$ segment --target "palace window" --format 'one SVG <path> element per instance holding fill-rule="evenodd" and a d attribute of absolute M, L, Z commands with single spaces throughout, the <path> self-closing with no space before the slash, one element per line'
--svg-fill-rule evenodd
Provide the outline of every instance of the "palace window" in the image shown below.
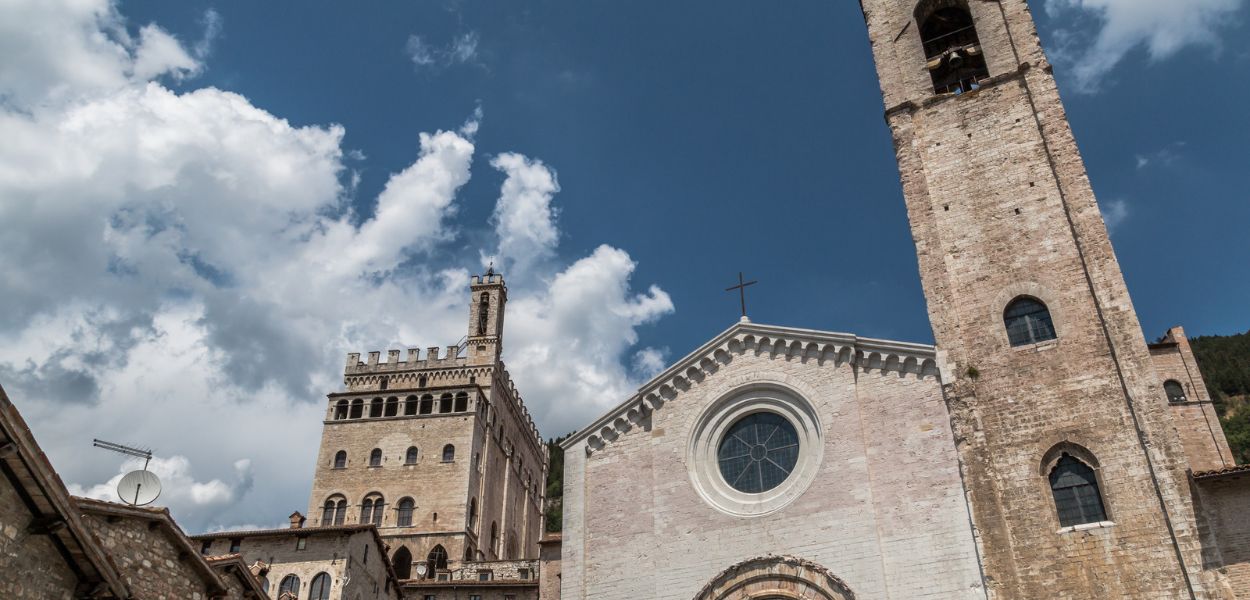
<path fill-rule="evenodd" d="M 1051 470 L 1049 476 L 1049 480 L 1061 527 L 1067 527 L 1089 523 L 1096 523 L 1107 520 L 1105 509 L 1094 470 L 1083 462 L 1065 451 Z"/>
<path fill-rule="evenodd" d="M 450 462 L 454 461 L 455 453 L 455 448 L 453 444 L 448 444 L 444 446 L 442 454 L 442 462 Z"/>
<path fill-rule="evenodd" d="M 432 395 L 426 394 L 420 399 L 420 408 L 419 413 L 423 415 L 433 413 L 433 402 L 434 400 Z"/>
<path fill-rule="evenodd" d="M 717 458 L 720 472 L 725 482 L 738 491 L 750 494 L 758 494 L 775 488 L 787 479 L 797 464 L 799 453 L 798 433 L 787 419 L 771 412 L 756 412 L 740 419 L 732 425 L 724 435 L 718 447 Z"/>
<path fill-rule="evenodd" d="M 454 408 L 455 412 L 463 412 L 467 411 L 468 403 L 468 394 L 465 392 L 456 393 L 455 400 L 455 406 Z"/>
<path fill-rule="evenodd" d="M 342 469 L 346 468 L 347 464 L 347 452 L 344 450 L 339 450 L 335 455 L 333 464 L 333 468 L 338 469 Z"/>
<path fill-rule="evenodd" d="M 399 401 L 397 397 L 390 397 L 386 400 L 384 416 L 389 417 L 397 416 L 398 414 Z"/>
<path fill-rule="evenodd" d="M 477 510 L 476 498 L 472 498 L 469 505 L 467 520 L 467 527 L 469 530 L 473 530 L 476 524 Z"/>
<path fill-rule="evenodd" d="M 325 526 L 330 525 L 342 525 L 345 519 L 347 506 L 346 500 L 341 496 L 336 495 L 328 498 L 323 506 L 323 513 L 321 521 L 321 525 Z"/>
<path fill-rule="evenodd" d="M 924 0 L 917 6 L 915 14 L 931 79 L 936 93 L 963 93 L 978 89 L 981 81 L 989 77 L 988 70 L 972 16 L 965 0 Z"/>
<path fill-rule="evenodd" d="M 427 556 L 427 578 L 434 578 L 437 572 L 441 570 L 445 571 L 447 568 L 448 554 L 442 545 L 436 545 Z"/>
<path fill-rule="evenodd" d="M 418 457 L 418 449 L 414 446 L 407 449 L 405 456 L 405 465 L 412 465 L 416 464 Z"/>
<path fill-rule="evenodd" d="M 369 417 L 376 418 L 383 416 L 383 402 L 382 398 L 375 398 L 371 401 Z"/>
<path fill-rule="evenodd" d="M 1178 382 L 1174 380 L 1168 380 L 1164 382 L 1164 388 L 1169 402 L 1178 403 L 1182 403 L 1187 401 L 1187 399 L 1183 386 Z"/>
<path fill-rule="evenodd" d="M 427 387 L 428 377 L 423 375 L 418 377 L 418 382 L 417 387 L 421 388 Z"/>
<path fill-rule="evenodd" d="M 412 521 L 415 504 L 411 498 L 405 497 L 399 501 L 397 513 L 397 526 L 404 527 L 411 527 Z"/>
<path fill-rule="evenodd" d="M 363 413 L 363 400 L 361 399 L 352 400 L 350 414 L 350 418 L 354 419 L 361 418 Z"/>
<path fill-rule="evenodd" d="M 399 580 L 411 579 L 412 557 L 410 552 L 404 545 L 392 554 L 392 565 Z"/>
<path fill-rule="evenodd" d="M 487 334 L 487 326 L 489 314 L 490 300 L 489 292 L 484 292 L 480 296 L 481 300 L 479 305 L 477 334 L 480 336 Z"/>
<path fill-rule="evenodd" d="M 453 396 L 449 393 L 445 393 L 440 396 L 439 409 L 439 413 L 451 413 L 453 409 L 452 401 L 453 403 Z"/>
<path fill-rule="evenodd" d="M 309 600 L 329 600 L 330 595 L 331 581 L 330 576 L 326 573 L 322 572 L 317 574 L 313 579 L 310 586 Z"/>
<path fill-rule="evenodd" d="M 377 494 L 371 494 L 364 499 L 361 506 L 361 512 L 360 523 L 381 526 L 385 508 L 385 503 L 383 497 Z"/>
<path fill-rule="evenodd" d="M 285 593 L 289 593 L 293 595 L 298 595 L 300 584 L 299 578 L 295 575 L 292 574 L 285 577 L 280 582 L 278 594 L 280 596 Z"/>
<path fill-rule="evenodd" d="M 342 420 L 348 418 L 349 403 L 346 399 L 338 400 L 335 406 L 334 419 L 337 420 Z"/>
<path fill-rule="evenodd" d="M 382 450 L 376 448 L 371 451 L 369 461 L 369 467 L 380 467 L 382 464 Z"/>
<path fill-rule="evenodd" d="M 417 414 L 418 406 L 418 400 L 416 396 L 408 396 L 405 401 L 404 406 L 404 415 L 409 416 Z"/>
<path fill-rule="evenodd" d="M 1022 296 L 1012 301 L 1007 307 L 1004 313 L 1004 320 L 1011 346 L 1016 347 L 1034 344 L 1056 338 L 1056 333 L 1050 313 L 1045 304 L 1032 297 Z"/>

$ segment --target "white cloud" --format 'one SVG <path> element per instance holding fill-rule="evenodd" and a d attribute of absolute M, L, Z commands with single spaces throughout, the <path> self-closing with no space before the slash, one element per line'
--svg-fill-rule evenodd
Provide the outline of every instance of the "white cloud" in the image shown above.
<path fill-rule="evenodd" d="M 495 258 L 496 264 L 505 270 L 525 277 L 534 263 L 553 257 L 558 241 L 558 233 L 556 225 L 557 212 L 552 206 L 553 196 L 560 191 L 555 171 L 541 162 L 516 153 L 503 153 L 493 159 L 490 164 L 507 175 L 492 217 L 499 243 Z"/>
<path fill-rule="evenodd" d="M 480 36 L 475 30 L 457 36 L 444 46 L 433 46 L 421 36 L 416 34 L 410 35 L 405 44 L 405 52 L 416 68 L 443 68 L 463 64 L 479 64 L 479 52 Z"/>
<path fill-rule="evenodd" d="M 197 75 L 203 67 L 198 61 L 190 56 L 177 39 L 155 25 L 146 25 L 140 31 L 139 42 L 134 51 L 133 77 L 140 80 L 150 80 L 167 73 L 176 80 L 180 80 Z"/>
<path fill-rule="evenodd" d="M 181 510 L 178 516 L 185 520 L 203 521 L 217 517 L 236 503 L 254 484 L 251 461 L 246 459 L 237 460 L 233 463 L 234 475 L 229 483 L 216 478 L 206 481 L 198 481 L 193 477 L 190 459 L 176 455 L 168 458 L 154 457 L 146 468 L 158 477 L 161 483 L 161 492 L 154 505 L 177 505 Z M 124 462 L 118 473 L 106 482 L 86 488 L 76 484 L 69 484 L 70 492 L 75 495 L 115 502 L 123 502 L 117 493 L 117 486 L 126 473 L 144 467 L 138 459 Z"/>
<path fill-rule="evenodd" d="M 349 200 L 356 176 L 343 163 L 366 159 L 342 148 L 344 129 L 337 125 L 294 126 L 238 94 L 208 87 L 179 93 L 145 77 L 197 73 L 210 46 L 187 47 L 153 24 L 126 36 L 124 20 L 109 2 L 86 0 L 59 5 L 45 1 L 0 6 L 0 128 L 6 135 L 0 150 L 0 379 L 64 478 L 85 493 L 104 496 L 116 477 L 117 456 L 83 447 L 93 438 L 154 446 L 168 491 L 161 500 L 190 532 L 280 521 L 292 510 L 305 510 L 326 393 L 340 388 L 343 355 L 349 351 L 450 344 L 465 333 L 467 265 L 433 259 L 465 229 L 487 224 L 458 222 L 458 190 L 469 180 L 481 108 L 459 129 L 413 135 L 413 163 L 391 175 L 371 215 L 354 215 Z M 638 380 L 628 367 L 639 328 L 674 310 L 668 295 L 654 287 L 642 295 L 630 291 L 634 264 L 625 251 L 605 246 L 568 265 L 552 253 L 557 241 L 554 171 L 536 159 L 506 153 L 495 160 L 506 177 L 488 247 L 508 248 L 509 260 L 529 266 L 529 276 L 509 278 L 511 301 L 505 359 L 546 434 L 574 428 L 629 394 Z M 217 34 L 208 17 L 205 40 Z"/>
<path fill-rule="evenodd" d="M 1054 53 L 1057 63 L 1071 71 L 1078 90 L 1085 92 L 1097 91 L 1107 76 L 1131 50 L 1144 46 L 1151 60 L 1157 61 L 1169 58 L 1186 46 L 1203 46 L 1216 49 L 1220 47 L 1219 29 L 1243 4 L 1238 0 L 1189 0 L 1182 2 L 1171 0 L 1046 0 L 1044 7 L 1050 16 L 1063 22 L 1057 32 L 1058 47 Z M 1095 30 L 1090 31 L 1088 26 L 1091 21 L 1097 24 Z"/>
<path fill-rule="evenodd" d="M 1127 220 L 1130 215 L 1130 208 L 1128 203 L 1122 199 L 1112 199 L 1103 203 L 1102 210 L 1103 219 L 1109 231 L 1114 231 Z"/>

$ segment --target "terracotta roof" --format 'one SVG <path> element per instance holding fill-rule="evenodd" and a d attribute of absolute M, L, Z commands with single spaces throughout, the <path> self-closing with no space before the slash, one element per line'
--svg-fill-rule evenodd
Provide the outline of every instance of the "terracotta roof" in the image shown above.
<path fill-rule="evenodd" d="M 1243 465 L 1237 465 L 1226 467 L 1220 469 L 1194 472 L 1192 475 L 1195 480 L 1208 480 L 1245 474 L 1250 473 L 1250 463 Z"/>
<path fill-rule="evenodd" d="M 131 593 L 120 571 L 95 537 L 83 522 L 76 503 L 67 490 L 18 411 L 0 386 L 0 463 L 6 476 L 34 518 L 31 527 L 42 528 L 80 576 L 80 581 L 101 597 L 129 598 Z"/>
<path fill-rule="evenodd" d="M 74 498 L 82 511 L 113 517 L 145 519 L 154 523 L 176 547 L 181 547 L 178 558 L 188 560 L 201 575 L 211 591 L 222 592 L 226 591 L 225 585 L 216 574 L 212 567 L 191 544 L 190 540 L 172 518 L 167 508 L 141 507 L 80 497 Z"/>

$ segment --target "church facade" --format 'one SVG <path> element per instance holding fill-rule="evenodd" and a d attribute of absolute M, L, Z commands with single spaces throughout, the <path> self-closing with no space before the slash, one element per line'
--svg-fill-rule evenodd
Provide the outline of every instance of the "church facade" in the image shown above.
<path fill-rule="evenodd" d="M 564 443 L 566 451 L 561 595 L 566 599 L 976 598 L 1250 598 L 1250 526 L 1242 514 L 1250 504 L 1250 477 L 1233 463 L 1180 329 L 1151 345 L 1144 338 L 1025 0 L 862 0 L 936 344 L 925 346 L 740 322 L 653 379 L 635 395 Z"/>

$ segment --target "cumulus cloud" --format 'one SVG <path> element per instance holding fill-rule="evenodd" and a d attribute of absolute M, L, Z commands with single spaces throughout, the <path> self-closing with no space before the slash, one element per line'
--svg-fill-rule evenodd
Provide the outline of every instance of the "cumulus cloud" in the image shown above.
<path fill-rule="evenodd" d="M 1046 0 L 1044 6 L 1049 16 L 1062 22 L 1057 31 L 1058 48 L 1053 52 L 1057 63 L 1071 72 L 1078 90 L 1085 92 L 1097 91 L 1108 74 L 1133 50 L 1143 46 L 1152 61 L 1165 60 L 1187 46 L 1199 46 L 1218 50 L 1220 46 L 1219 30 L 1243 4 L 1240 0 L 1188 0 L 1182 3 L 1171 0 Z"/>
<path fill-rule="evenodd" d="M 117 456 L 89 448 L 92 437 L 153 446 L 167 491 L 161 500 L 190 532 L 280 521 L 293 509 L 305 510 L 327 393 L 339 389 L 345 352 L 453 343 L 464 335 L 469 265 L 448 261 L 439 249 L 462 242 L 461 229 L 488 226 L 459 220 L 459 191 L 470 178 L 481 108 L 459 129 L 412 134 L 412 163 L 392 174 L 367 214 L 353 213 L 354 174 L 344 163 L 366 159 L 342 148 L 344 129 L 336 124 L 297 126 L 252 104 L 244 95 L 212 88 L 176 92 L 163 84 L 198 73 L 220 29 L 220 18 L 206 16 L 205 38 L 189 47 L 153 23 L 127 35 L 127 22 L 108 1 L 5 3 L 0 19 L 0 178 L 0 378 L 64 478 L 84 493 L 105 498 L 118 473 Z M 503 252 L 530 275 L 512 278 L 505 359 L 545 432 L 573 429 L 629 394 L 655 360 L 636 360 L 637 329 L 674 310 L 663 290 L 632 291 L 633 262 L 624 250 L 605 246 L 571 263 L 557 256 L 556 173 L 538 159 L 505 152 L 491 162 L 506 175 L 484 246 Z"/>
<path fill-rule="evenodd" d="M 557 212 L 552 205 L 553 196 L 560 191 L 555 171 L 540 161 L 515 153 L 503 153 L 492 159 L 491 165 L 506 174 L 492 218 L 499 241 L 495 259 L 504 269 L 522 276 L 528 274 L 533 263 L 553 256 L 558 242 L 558 233 L 556 224 Z"/>

